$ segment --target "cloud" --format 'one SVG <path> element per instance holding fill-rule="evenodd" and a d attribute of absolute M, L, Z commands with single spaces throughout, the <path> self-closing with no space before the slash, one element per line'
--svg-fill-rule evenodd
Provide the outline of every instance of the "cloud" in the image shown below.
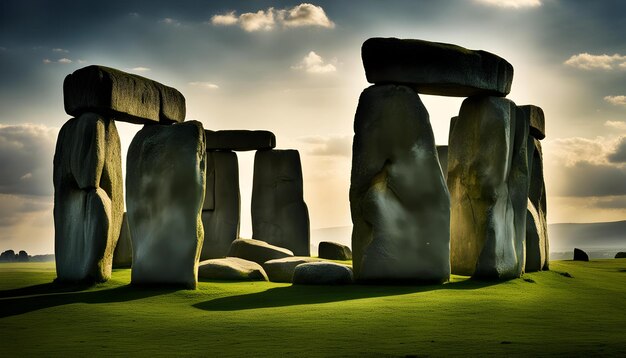
<path fill-rule="evenodd" d="M 564 62 L 564 64 L 575 68 L 586 70 L 612 70 L 618 67 L 626 70 L 626 56 L 618 54 L 609 55 L 605 54 L 599 55 L 594 55 L 587 53 L 582 53 L 580 54 L 574 55 Z"/>
<path fill-rule="evenodd" d="M 626 195 L 626 168 L 622 166 L 618 166 L 602 164 L 596 164 L 584 161 L 581 161 L 572 166 L 565 166 L 560 173 L 566 179 L 561 181 L 560 185 L 555 188 L 555 192 L 551 195 L 565 196 L 592 197 L 605 196 Z"/>
<path fill-rule="evenodd" d="M 45 64 L 49 64 L 53 62 L 51 60 L 46 58 L 45 60 L 44 58 L 42 62 Z"/>
<path fill-rule="evenodd" d="M 211 24 L 219 26 L 227 26 L 236 25 L 238 21 L 238 17 L 235 15 L 235 11 L 231 11 L 231 12 L 224 14 L 218 15 L 214 15 L 211 19 Z"/>
<path fill-rule="evenodd" d="M 237 25 L 248 32 L 265 31 L 270 31 L 274 29 L 278 23 L 284 28 L 305 27 L 313 27 L 334 28 L 335 24 L 329 19 L 322 7 L 307 3 L 303 3 L 291 8 L 277 10 L 272 7 L 265 10 L 259 10 L 255 12 L 244 13 L 238 16 L 235 11 L 213 15 L 209 23 L 215 26 L 233 26 Z"/>
<path fill-rule="evenodd" d="M 53 52 L 62 53 L 69 53 L 69 51 L 65 49 L 59 48 L 53 48 L 52 50 Z"/>
<path fill-rule="evenodd" d="M 626 97 L 625 95 L 621 95 L 619 96 L 605 96 L 604 99 L 607 102 L 613 105 L 624 106 L 626 106 Z"/>
<path fill-rule="evenodd" d="M 209 82 L 189 82 L 188 84 L 192 86 L 201 87 L 201 88 L 214 90 L 219 89 L 219 86 L 216 84 Z"/>
<path fill-rule="evenodd" d="M 352 152 L 352 136 L 332 135 L 334 136 L 312 136 L 299 138 L 299 141 L 307 144 L 311 147 L 306 153 L 313 156 L 335 156 L 351 158 Z"/>
<path fill-rule="evenodd" d="M 151 71 L 151 69 L 147 67 L 146 67 L 138 66 L 140 67 L 135 67 L 130 70 L 134 71 L 141 72 L 146 72 Z"/>
<path fill-rule="evenodd" d="M 291 67 L 292 69 L 299 70 L 303 70 L 309 73 L 321 74 L 324 73 L 335 72 L 337 68 L 333 64 L 325 62 L 322 57 L 313 51 L 310 51 L 302 60 L 299 64 Z"/>
<path fill-rule="evenodd" d="M 57 61 L 58 63 L 67 64 L 73 63 L 71 62 L 73 61 L 67 58 L 62 58 Z"/>
<path fill-rule="evenodd" d="M 335 24 L 329 19 L 321 6 L 317 6 L 309 3 L 303 3 L 290 9 L 280 10 L 278 16 L 280 22 L 286 27 L 319 26 L 317 27 L 334 28 Z"/>
<path fill-rule="evenodd" d="M 54 252 L 53 200 L 51 196 L 42 197 L 40 196 L 20 196 L 4 194 L 0 194 L 0 252 L 8 249 L 21 250 L 25 250 L 30 254 L 45 254 Z"/>
<path fill-rule="evenodd" d="M 0 125 L 0 173 L 0 193 L 20 195 L 52 195 L 53 191 L 52 178 L 52 163 L 58 129 L 35 124 L 11 125 Z"/>
<path fill-rule="evenodd" d="M 604 123 L 605 126 L 620 130 L 626 130 L 626 122 L 622 121 L 611 121 L 609 120 Z"/>
<path fill-rule="evenodd" d="M 176 27 L 181 25 L 181 23 L 175 19 L 171 18 L 167 17 L 169 18 L 164 18 L 158 21 L 160 23 L 172 26 L 176 26 Z"/>
<path fill-rule="evenodd" d="M 475 0 L 475 2 L 483 5 L 500 7 L 503 8 L 513 8 L 517 9 L 522 8 L 529 8 L 538 7 L 542 5 L 541 0 Z"/>
<path fill-rule="evenodd" d="M 621 137 L 613 152 L 608 155 L 607 158 L 609 162 L 616 163 L 626 163 L 626 137 Z"/>

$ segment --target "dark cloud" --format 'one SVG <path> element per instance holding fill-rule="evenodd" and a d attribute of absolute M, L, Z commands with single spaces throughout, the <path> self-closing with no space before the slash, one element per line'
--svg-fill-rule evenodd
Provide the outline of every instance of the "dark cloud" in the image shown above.
<path fill-rule="evenodd" d="M 626 163 L 626 137 L 622 137 L 619 142 L 614 152 L 609 154 L 607 157 L 608 160 L 613 163 Z"/>
<path fill-rule="evenodd" d="M 0 193 L 7 194 L 48 196 L 53 194 L 52 175 L 52 163 L 57 133 L 57 129 L 47 127 L 39 125 L 25 124 L 27 125 L 0 125 L 0 173 Z"/>
<path fill-rule="evenodd" d="M 554 190 L 550 195 L 561 196 L 584 197 L 594 197 L 626 195 L 626 167 L 604 164 L 596 164 L 584 161 L 581 161 L 571 166 L 565 166 L 559 169 L 562 179 L 558 185 L 555 185 Z"/>

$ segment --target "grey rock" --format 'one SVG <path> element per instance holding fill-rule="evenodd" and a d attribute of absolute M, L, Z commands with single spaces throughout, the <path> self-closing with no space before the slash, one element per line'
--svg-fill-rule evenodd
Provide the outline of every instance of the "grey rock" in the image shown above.
<path fill-rule="evenodd" d="M 198 272 L 198 277 L 203 279 L 218 280 L 249 281 L 268 281 L 268 277 L 263 268 L 258 263 L 234 257 L 226 257 L 226 258 L 206 260 L 199 263 Z"/>
<path fill-rule="evenodd" d="M 58 281 L 85 281 L 102 282 L 110 278 L 111 274 L 113 251 L 120 233 L 124 208 L 120 140 L 114 121 L 102 117 L 92 113 L 86 113 L 77 118 L 71 119 L 63 125 L 58 135 L 53 166 L 54 170 L 53 175 L 54 187 L 55 257 Z"/>
<path fill-rule="evenodd" d="M 352 242 L 354 275 L 356 280 L 379 281 L 447 281 L 450 273 L 449 250 L 450 204 L 448 191 L 440 168 L 428 113 L 416 92 L 407 86 L 385 85 L 376 85 L 368 88 L 361 95 L 355 118 L 350 198 L 353 225 Z"/>
<path fill-rule="evenodd" d="M 202 249 L 201 260 L 224 257 L 228 254 L 232 242 L 239 238 L 240 212 L 240 199 L 238 165 L 237 155 L 232 152 L 219 152 L 207 151 L 207 184 L 204 208 L 202 215 L 202 220 L 204 228 L 204 241 Z M 212 209 L 206 210 L 209 196 L 212 200 Z"/>
<path fill-rule="evenodd" d="M 354 280 L 352 271 L 349 266 L 328 262 L 313 262 L 309 263 L 304 263 L 296 266 L 293 276 L 293 284 L 318 285 L 340 285 L 351 284 Z"/>
<path fill-rule="evenodd" d="M 549 242 L 547 224 L 547 205 L 545 185 L 543 174 L 543 163 L 541 143 L 536 139 L 529 135 L 528 140 L 528 156 L 529 174 L 530 178 L 529 183 L 529 194 L 528 206 L 530 215 L 531 205 L 533 210 L 533 225 L 527 226 L 526 249 L 527 254 L 526 263 L 526 271 L 531 272 L 549 269 Z M 528 220 L 532 220 L 529 216 Z"/>
<path fill-rule="evenodd" d="M 573 259 L 575 261 L 589 261 L 589 257 L 587 253 L 581 249 L 577 248 L 574 248 L 574 252 Z"/>
<path fill-rule="evenodd" d="M 116 244 L 113 256 L 112 267 L 115 268 L 126 268 L 131 267 L 132 263 L 132 243 L 130 237 L 130 232 L 128 224 L 127 214 L 124 212 L 120 234 Z"/>
<path fill-rule="evenodd" d="M 261 264 L 265 263 L 266 261 L 294 256 L 290 250 L 284 248 L 271 245 L 263 241 L 252 239 L 238 239 L 232 242 L 228 256 L 241 258 Z"/>
<path fill-rule="evenodd" d="M 368 82 L 378 84 L 385 84 L 392 83 L 410 86 L 420 93 L 436 95 L 465 97 L 479 95 L 505 96 L 510 92 L 513 75 L 513 69 L 512 65 L 500 57 L 485 51 L 469 50 L 456 45 L 419 40 L 388 38 L 370 38 L 363 43 L 362 50 L 362 58 Z"/>
<path fill-rule="evenodd" d="M 615 259 L 626 258 L 626 252 L 618 252 L 617 254 L 616 252 Z"/>
<path fill-rule="evenodd" d="M 333 260 L 352 260 L 352 253 L 351 249 L 347 246 L 337 243 L 324 241 L 319 243 L 318 250 L 318 256 L 321 258 Z"/>
<path fill-rule="evenodd" d="M 184 96 L 175 89 L 146 78 L 103 66 L 92 65 L 77 70 L 66 77 L 63 86 L 65 111 L 70 115 L 78 116 L 86 112 L 96 112 L 117 120 L 139 124 L 159 123 L 166 124 L 184 121 L 186 109 Z"/>
<path fill-rule="evenodd" d="M 207 150 L 227 150 L 240 151 L 263 150 L 267 150 L 275 148 L 276 144 L 276 137 L 272 132 L 263 130 L 249 131 L 251 130 L 226 130 L 216 131 L 206 130 L 207 146 Z"/>
<path fill-rule="evenodd" d="M 490 279 L 507 279 L 521 276 L 524 269 L 528 190 L 527 144 L 528 124 L 523 117 L 516 121 L 516 106 L 511 100 L 495 97 L 479 96 L 466 99 L 463 103 L 451 136 L 448 159 L 448 185 L 451 197 L 451 239 L 450 244 L 452 273 Z"/>
<path fill-rule="evenodd" d="M 204 236 L 201 214 L 205 191 L 206 152 L 204 144 L 204 130 L 201 123 L 193 121 L 168 126 L 160 125 L 145 126 L 133 138 L 128 151 L 126 178 L 127 196 L 127 212 L 133 250 L 133 262 L 131 280 L 133 284 L 169 284 L 195 288 L 197 283 L 197 267 Z"/>
<path fill-rule="evenodd" d="M 448 146 L 446 145 L 438 145 L 436 147 L 441 170 L 445 180 L 447 180 L 448 154 Z"/>
<path fill-rule="evenodd" d="M 320 262 L 320 259 L 309 257 L 296 256 L 292 257 L 288 257 L 270 260 L 263 263 L 263 267 L 268 276 L 270 281 L 275 282 L 280 282 L 291 283 L 296 266 L 304 263 L 315 262 Z"/>
<path fill-rule="evenodd" d="M 253 186 L 251 208 L 253 238 L 259 240 L 291 250 L 295 255 L 310 256 L 310 233 L 308 209 L 303 198 L 303 187 L 302 170 L 298 150 L 268 150 L 266 151 L 258 151 L 255 156 Z"/>
<path fill-rule="evenodd" d="M 535 138 L 540 140 L 546 138 L 545 127 L 545 119 L 543 110 L 539 107 L 532 105 L 526 105 L 522 106 L 518 106 L 518 111 L 521 111 L 520 115 L 526 116 L 529 120 L 529 125 L 530 129 L 529 134 Z"/>

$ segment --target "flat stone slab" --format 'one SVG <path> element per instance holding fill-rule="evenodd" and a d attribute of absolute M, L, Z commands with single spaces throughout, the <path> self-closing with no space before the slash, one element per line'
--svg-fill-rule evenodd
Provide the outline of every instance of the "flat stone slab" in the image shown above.
<path fill-rule="evenodd" d="M 333 260 L 352 260 L 352 251 L 348 246 L 333 242 L 324 241 L 319 243 L 318 250 L 318 256 L 321 258 Z"/>
<path fill-rule="evenodd" d="M 273 132 L 262 130 L 227 130 L 217 131 L 205 130 L 207 146 L 207 150 L 224 150 L 241 151 L 264 150 L 274 149 L 276 145 L 276 138 Z"/>
<path fill-rule="evenodd" d="M 318 262 L 323 261 L 317 258 L 299 256 L 287 257 L 279 259 L 270 260 L 262 264 L 271 282 L 280 282 L 291 283 L 295 269 L 299 264 L 314 262 Z"/>
<path fill-rule="evenodd" d="M 447 96 L 466 97 L 477 95 L 505 96 L 510 92 L 513 75 L 513 66 L 505 60 L 498 56 L 488 52 L 479 50 L 469 50 L 456 45 L 419 40 L 390 38 L 370 38 L 363 43 L 362 50 L 362 58 L 368 82 L 378 84 L 404 84 L 412 87 L 419 93 Z"/>
<path fill-rule="evenodd" d="M 354 282 L 352 270 L 349 266 L 328 262 L 313 262 L 311 263 L 304 263 L 296 266 L 293 277 L 293 284 L 324 285 L 339 285 L 350 284 Z"/>
<path fill-rule="evenodd" d="M 293 252 L 287 249 L 269 244 L 263 241 L 251 239 L 238 239 L 232 242 L 228 256 L 241 258 L 255 262 L 259 264 L 262 264 L 270 260 L 293 256 Z"/>
<path fill-rule="evenodd" d="M 110 116 L 116 120 L 139 124 L 159 123 L 166 124 L 184 121 L 186 112 L 184 96 L 177 90 L 146 78 L 115 69 L 102 66 L 92 65 L 77 70 L 65 78 L 63 86 L 65 112 L 71 115 L 78 116 L 86 112 L 94 112 Z"/>
<path fill-rule="evenodd" d="M 518 106 L 517 116 L 524 116 L 528 118 L 529 124 L 529 134 L 535 138 L 541 140 L 546 137 L 545 126 L 545 118 L 543 110 L 539 107 L 532 105 L 525 105 L 523 106 Z"/>
<path fill-rule="evenodd" d="M 215 280 L 253 281 L 268 281 L 268 278 L 263 268 L 258 263 L 234 257 L 227 257 L 225 258 L 206 260 L 199 263 L 198 272 L 198 277 L 201 278 Z"/>

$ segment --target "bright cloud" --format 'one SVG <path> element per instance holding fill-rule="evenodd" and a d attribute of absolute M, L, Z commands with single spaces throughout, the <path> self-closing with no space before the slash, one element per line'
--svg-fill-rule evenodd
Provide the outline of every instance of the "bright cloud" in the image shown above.
<path fill-rule="evenodd" d="M 212 90 L 219 89 L 219 86 L 216 84 L 209 82 L 189 82 L 188 84 L 192 86 L 200 87 L 206 89 L 210 89 Z"/>
<path fill-rule="evenodd" d="M 292 69 L 303 70 L 309 73 L 314 73 L 319 74 L 332 72 L 336 72 L 336 67 L 331 63 L 325 62 L 323 58 L 313 51 L 310 51 L 309 54 L 304 57 L 300 63 L 292 67 Z"/>
<path fill-rule="evenodd" d="M 180 26 L 181 24 L 180 22 L 175 19 L 171 18 L 165 18 L 159 21 L 159 22 L 167 25 L 176 26 Z"/>
<path fill-rule="evenodd" d="M 46 58 L 45 60 L 44 58 L 42 62 L 45 64 L 50 64 L 52 61 L 51 60 Z"/>
<path fill-rule="evenodd" d="M 607 102 L 613 105 L 622 106 L 626 106 L 626 97 L 625 95 L 621 95 L 619 96 L 605 96 L 604 99 Z"/>
<path fill-rule="evenodd" d="M 52 50 L 53 52 L 62 53 L 69 53 L 69 51 L 65 49 L 59 48 L 53 48 Z"/>
<path fill-rule="evenodd" d="M 626 122 L 622 121 L 606 121 L 604 124 L 605 126 L 620 130 L 626 130 Z"/>
<path fill-rule="evenodd" d="M 147 67 L 146 67 L 138 66 L 140 67 L 136 67 L 132 68 L 133 71 L 142 72 L 146 72 L 151 71 L 151 69 Z"/>
<path fill-rule="evenodd" d="M 513 8 L 517 9 L 522 8 L 527 8 L 538 7 L 542 5 L 541 0 L 475 0 L 477 3 L 489 6 L 493 6 L 505 8 Z"/>
<path fill-rule="evenodd" d="M 574 55 L 564 62 L 564 64 L 575 68 L 587 70 L 594 70 L 598 69 L 605 70 L 611 70 L 618 68 L 626 69 L 626 56 L 618 54 L 609 55 L 605 54 L 599 55 L 595 55 L 587 53 L 582 53 L 580 54 Z"/>
<path fill-rule="evenodd" d="M 57 61 L 58 63 L 67 64 L 72 63 L 72 60 L 71 60 L 67 58 L 62 58 Z"/>
<path fill-rule="evenodd" d="M 308 150 L 307 154 L 315 156 L 337 156 L 350 158 L 352 154 L 352 136 L 332 135 L 334 136 L 312 136 L 299 138 L 299 140 L 311 146 L 310 150 Z"/>
<path fill-rule="evenodd" d="M 322 7 L 307 3 L 303 3 L 292 8 L 277 10 L 271 7 L 265 10 L 261 10 L 254 12 L 244 13 L 238 16 L 235 11 L 214 15 L 211 19 L 210 24 L 218 26 L 231 26 L 238 25 L 247 32 L 266 31 L 273 30 L 277 24 L 285 28 L 300 27 L 308 26 L 315 27 L 333 28 L 335 25 L 327 16 Z"/>

